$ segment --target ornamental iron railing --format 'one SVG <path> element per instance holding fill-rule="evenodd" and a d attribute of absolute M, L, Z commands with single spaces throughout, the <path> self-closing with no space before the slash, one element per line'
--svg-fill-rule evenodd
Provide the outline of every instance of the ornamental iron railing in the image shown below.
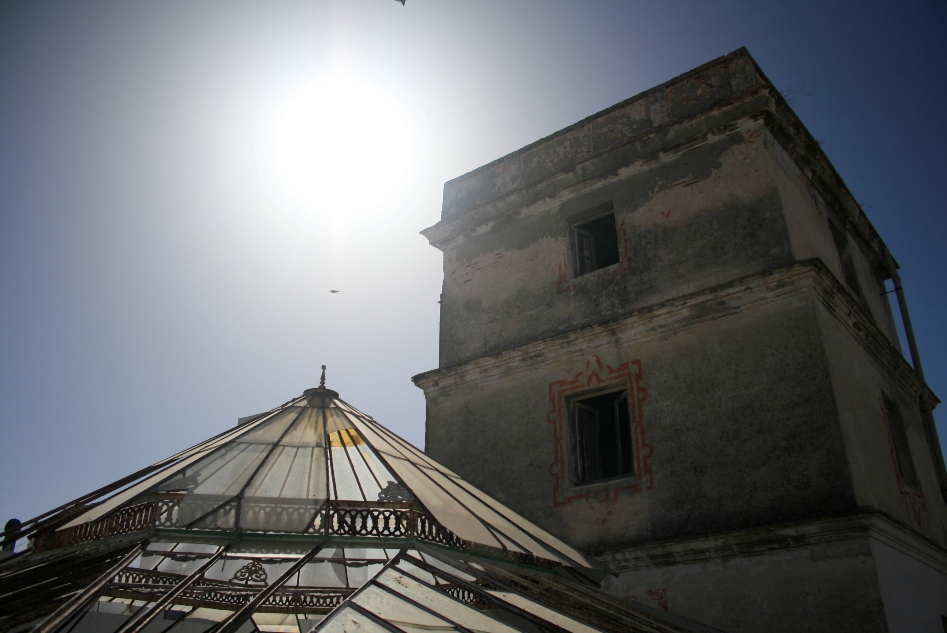
<path fill-rule="evenodd" d="M 291 522 L 305 527 L 302 533 L 335 536 L 406 538 L 417 538 L 444 545 L 463 547 L 465 542 L 445 528 L 428 512 L 416 503 L 406 502 L 385 502 L 333 501 L 325 503 L 315 514 L 310 507 L 305 523 Z M 156 500 L 136 504 L 122 508 L 99 520 L 63 529 L 40 532 L 33 540 L 33 550 L 37 552 L 49 550 L 158 527 L 182 528 L 178 521 L 183 495 L 163 494 Z M 279 504 L 266 504 L 274 515 L 276 525 L 284 525 L 286 512 L 293 512 L 293 506 L 283 507 Z M 254 504 L 254 525 L 266 524 L 256 514 L 265 512 L 263 504 Z M 289 530 L 265 530 L 283 533 Z M 255 532 L 264 530 L 241 530 Z"/>
<path fill-rule="evenodd" d="M 264 612 L 322 614 L 327 613 L 338 606 L 354 592 L 354 588 L 331 588 L 300 586 L 283 586 L 265 600 L 258 610 Z M 187 588 L 174 599 L 176 604 L 200 607 L 231 609 L 238 608 L 248 603 L 265 585 L 252 585 L 201 578 L 194 585 Z M 110 597 L 133 600 L 156 601 L 171 588 L 183 581 L 185 576 L 159 571 L 129 568 L 119 573 L 109 584 L 103 592 Z"/>

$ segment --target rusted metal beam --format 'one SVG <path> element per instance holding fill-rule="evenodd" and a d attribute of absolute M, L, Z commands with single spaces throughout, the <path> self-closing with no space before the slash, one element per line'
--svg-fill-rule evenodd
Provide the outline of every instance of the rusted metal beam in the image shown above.
<path fill-rule="evenodd" d="M 316 555 L 323 548 L 321 543 L 305 555 L 271 584 L 259 592 L 255 597 L 225 620 L 210 628 L 206 633 L 235 633 L 254 613 L 259 606 L 264 602 Z"/>
<path fill-rule="evenodd" d="M 222 548 L 194 572 L 171 589 L 149 609 L 144 611 L 140 617 L 133 617 L 113 633 L 139 633 L 159 615 L 163 612 L 166 607 L 216 563 L 225 553 L 229 549 L 229 545 Z"/>
<path fill-rule="evenodd" d="M 113 577 L 137 558 L 146 547 L 147 541 L 137 545 L 116 564 L 101 575 L 81 592 L 60 607 L 35 628 L 30 633 L 52 633 L 57 630 L 59 626 L 81 609 L 97 598 L 99 592 Z"/>

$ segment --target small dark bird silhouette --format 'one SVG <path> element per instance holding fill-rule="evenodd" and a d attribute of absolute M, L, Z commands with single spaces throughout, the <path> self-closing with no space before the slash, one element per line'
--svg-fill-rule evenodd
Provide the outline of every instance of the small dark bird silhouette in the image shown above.
<path fill-rule="evenodd" d="M 405 3 L 405 0 L 394 0 L 398 2 L 400 2 L 404 7 Z"/>
<path fill-rule="evenodd" d="M 341 292 L 338 290 L 332 289 L 328 292 L 335 294 Z"/>

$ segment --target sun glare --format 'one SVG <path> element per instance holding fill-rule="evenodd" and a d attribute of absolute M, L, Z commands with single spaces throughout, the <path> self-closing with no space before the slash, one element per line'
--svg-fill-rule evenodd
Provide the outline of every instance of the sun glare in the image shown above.
<path fill-rule="evenodd" d="M 371 217 L 383 211 L 405 193 L 415 158 L 414 132 L 408 110 L 392 95 L 363 78 L 337 70 L 290 92 L 276 110 L 268 134 L 270 166 L 274 180 L 294 204 L 323 218 L 329 217 L 349 225 Z"/>

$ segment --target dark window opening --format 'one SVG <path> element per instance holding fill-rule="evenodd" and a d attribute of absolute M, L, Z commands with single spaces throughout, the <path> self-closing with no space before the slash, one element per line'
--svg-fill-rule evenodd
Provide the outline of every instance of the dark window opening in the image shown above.
<path fill-rule="evenodd" d="M 621 391 L 571 401 L 573 461 L 573 480 L 576 485 L 585 484 L 600 480 L 633 474 L 634 468 L 630 415 L 627 391 Z"/>
<path fill-rule="evenodd" d="M 916 488 L 918 484 L 917 476 L 910 450 L 904 422 L 898 406 L 888 395 L 884 393 L 883 398 L 892 443 L 896 453 L 898 469 L 904 482 Z"/>
<path fill-rule="evenodd" d="M 575 224 L 572 228 L 572 242 L 574 257 L 574 270 L 575 276 L 580 276 L 620 262 L 620 255 L 614 213 L 609 213 L 591 220 Z"/>
<path fill-rule="evenodd" d="M 838 255 L 841 266 L 842 276 L 842 280 L 854 293 L 858 298 L 863 299 L 863 293 L 855 269 L 854 261 L 850 246 L 847 237 L 844 232 L 835 225 L 834 222 L 829 222 L 829 224 Z"/>

